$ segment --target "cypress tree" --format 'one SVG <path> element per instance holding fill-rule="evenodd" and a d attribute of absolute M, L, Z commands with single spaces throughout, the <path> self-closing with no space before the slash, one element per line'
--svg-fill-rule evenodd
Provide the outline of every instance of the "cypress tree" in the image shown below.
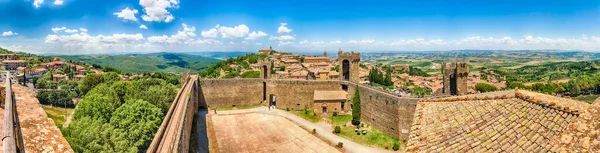
<path fill-rule="evenodd" d="M 359 87 L 357 84 L 355 91 L 354 97 L 352 101 L 352 120 L 352 124 L 357 126 L 360 124 L 361 112 L 360 95 Z"/>

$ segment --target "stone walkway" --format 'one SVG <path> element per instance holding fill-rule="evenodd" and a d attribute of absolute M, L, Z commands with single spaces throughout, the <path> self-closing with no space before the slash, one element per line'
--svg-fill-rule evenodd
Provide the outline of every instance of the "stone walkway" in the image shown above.
<path fill-rule="evenodd" d="M 329 142 L 330 144 L 337 145 L 338 142 L 343 142 L 345 151 L 351 153 L 366 153 L 383 152 L 381 153 L 390 152 L 394 152 L 390 150 L 385 150 L 377 148 L 374 148 L 362 145 L 334 134 L 331 132 L 333 129 L 329 124 L 319 123 L 314 123 L 306 120 L 291 113 L 284 111 L 276 109 L 272 109 L 270 110 L 266 107 L 257 107 L 259 108 L 246 109 L 223 111 L 217 111 L 217 115 L 224 114 L 230 114 L 253 113 L 258 113 L 283 117 L 299 125 L 308 129 L 316 129 L 317 135 Z M 209 112 L 214 114 L 214 109 Z"/>

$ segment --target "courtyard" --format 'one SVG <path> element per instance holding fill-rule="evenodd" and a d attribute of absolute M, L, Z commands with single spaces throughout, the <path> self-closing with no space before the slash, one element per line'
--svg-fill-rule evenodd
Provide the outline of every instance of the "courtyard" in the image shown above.
<path fill-rule="evenodd" d="M 283 152 L 287 153 L 300 152 L 327 152 L 331 153 L 340 152 L 337 148 L 325 142 L 284 117 L 257 113 L 240 113 L 242 114 L 218 115 L 211 115 L 212 125 L 218 146 L 219 152 Z"/>

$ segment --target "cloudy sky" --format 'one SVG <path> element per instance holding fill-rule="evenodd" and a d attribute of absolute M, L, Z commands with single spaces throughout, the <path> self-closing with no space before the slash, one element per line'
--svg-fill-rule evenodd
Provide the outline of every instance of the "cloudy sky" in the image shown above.
<path fill-rule="evenodd" d="M 406 1 L 402 0 L 381 1 L 377 0 L 336 0 L 324 2 L 323 0 L 263 0 L 259 1 L 237 0 L 22 0 L 0 0 L 0 47 L 34 53 L 75 54 L 102 53 L 155 52 L 236 51 L 254 51 L 272 46 L 276 49 L 294 52 L 320 52 L 324 50 L 352 50 L 364 52 L 389 51 L 416 51 L 478 49 L 511 50 L 530 49 L 550 49 L 600 51 L 600 0 L 534 0 L 530 1 L 522 0 L 459 1 L 441 0 Z"/>

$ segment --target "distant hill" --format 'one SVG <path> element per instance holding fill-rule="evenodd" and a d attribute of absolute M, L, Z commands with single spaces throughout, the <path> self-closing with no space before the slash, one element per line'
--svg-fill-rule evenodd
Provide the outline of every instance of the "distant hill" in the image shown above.
<path fill-rule="evenodd" d="M 186 54 L 203 56 L 222 60 L 225 60 L 229 58 L 235 58 L 239 56 L 245 56 L 243 55 L 254 53 L 252 52 L 187 52 Z"/>
<path fill-rule="evenodd" d="M 122 71 L 123 72 L 139 73 L 152 72 L 167 72 L 180 73 L 188 70 L 194 72 L 201 71 L 219 62 L 221 60 L 201 56 L 179 53 L 152 53 L 148 54 L 133 54 L 111 55 L 89 55 L 67 56 L 57 56 L 68 61 L 77 61 L 86 63 L 112 67 Z"/>

